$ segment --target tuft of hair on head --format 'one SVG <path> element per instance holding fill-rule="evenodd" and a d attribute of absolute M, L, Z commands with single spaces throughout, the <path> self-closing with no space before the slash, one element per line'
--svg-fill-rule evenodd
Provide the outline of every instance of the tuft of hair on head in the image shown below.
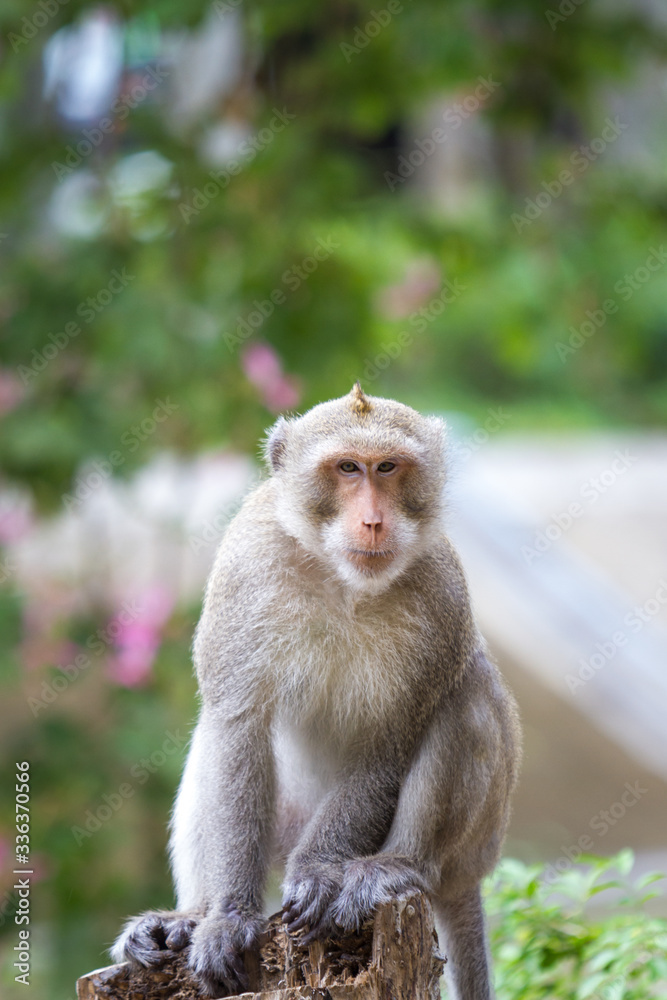
<path fill-rule="evenodd" d="M 368 397 L 365 395 L 358 380 L 354 385 L 349 395 L 353 412 L 360 416 L 366 415 L 370 413 L 372 409 L 372 405 Z"/>

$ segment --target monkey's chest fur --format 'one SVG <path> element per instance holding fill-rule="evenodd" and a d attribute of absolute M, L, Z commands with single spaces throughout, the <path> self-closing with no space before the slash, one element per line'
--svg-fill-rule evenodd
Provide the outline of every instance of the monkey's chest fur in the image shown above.
<path fill-rule="evenodd" d="M 340 768 L 358 755 L 369 735 L 381 730 L 418 696 L 419 662 L 423 655 L 423 639 L 411 613 L 405 609 L 396 611 L 391 622 L 365 606 L 332 607 L 315 598 L 303 606 L 287 627 L 274 630 L 272 640 L 272 667 L 275 697 L 273 740 L 279 787 L 279 827 L 287 854 L 303 824 L 333 786 Z"/>
<path fill-rule="evenodd" d="M 314 594 L 310 600 L 300 600 L 297 614 L 291 614 L 283 627 L 274 625 L 271 641 L 277 715 L 288 727 L 307 732 L 314 726 L 320 739 L 336 742 L 352 740 L 357 743 L 365 727 L 396 715 L 398 705 L 412 703 L 419 693 L 425 641 L 423 625 L 414 609 L 393 605 L 390 614 L 381 600 L 337 602 Z"/>

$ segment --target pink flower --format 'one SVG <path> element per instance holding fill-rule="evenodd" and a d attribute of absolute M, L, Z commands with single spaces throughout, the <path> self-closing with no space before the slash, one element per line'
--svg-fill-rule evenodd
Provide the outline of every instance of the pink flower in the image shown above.
<path fill-rule="evenodd" d="M 383 289 L 378 293 L 377 304 L 379 312 L 387 319 L 396 320 L 405 318 L 420 307 L 427 300 L 435 294 L 440 286 L 440 272 L 434 261 L 426 258 L 415 261 L 409 265 L 402 280 L 396 284 Z"/>
<path fill-rule="evenodd" d="M 0 414 L 9 412 L 19 405 L 25 395 L 26 389 L 14 372 L 6 368 L 0 367 Z"/>
<path fill-rule="evenodd" d="M 132 688 L 140 686 L 147 682 L 150 676 L 156 653 L 160 643 L 156 641 L 144 646 L 139 645 L 124 647 L 108 661 L 108 672 L 111 679 L 119 685 Z"/>
<path fill-rule="evenodd" d="M 0 509 L 0 543 L 6 544 L 18 541 L 28 533 L 32 526 L 33 522 L 30 511 L 24 506 L 15 506 Z"/>
<path fill-rule="evenodd" d="M 266 408 L 273 412 L 294 408 L 299 403 L 300 393 L 296 380 L 283 373 L 281 360 L 269 344 L 257 342 L 246 347 L 241 356 L 241 365 L 248 380 L 260 390 L 262 401 Z"/>
<path fill-rule="evenodd" d="M 174 604 L 174 595 L 161 586 L 154 586 L 139 596 L 135 601 L 131 601 L 111 619 L 107 628 L 109 634 L 114 635 L 115 651 L 108 661 L 108 671 L 111 679 L 122 686 L 131 687 L 139 686 L 149 679 L 154 661 L 162 641 L 162 631 L 172 612 Z M 136 608 L 136 614 L 132 614 L 127 608 Z"/>
<path fill-rule="evenodd" d="M 282 374 L 282 365 L 276 352 L 266 343 L 255 343 L 250 345 L 243 351 L 241 359 L 242 366 L 247 378 L 254 384 L 260 387 L 267 385 Z"/>
<path fill-rule="evenodd" d="M 295 408 L 298 404 L 300 398 L 300 394 L 296 382 L 288 376 L 282 376 L 264 388 L 263 401 L 267 409 L 274 413 Z"/>

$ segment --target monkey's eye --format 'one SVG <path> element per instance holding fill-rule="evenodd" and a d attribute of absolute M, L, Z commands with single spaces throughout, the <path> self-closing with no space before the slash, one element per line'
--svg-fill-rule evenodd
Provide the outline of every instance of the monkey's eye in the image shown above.
<path fill-rule="evenodd" d="M 339 467 L 342 472 L 350 474 L 359 471 L 359 468 L 357 464 L 351 461 L 345 461 L 340 463 Z"/>
<path fill-rule="evenodd" d="M 392 471 L 395 467 L 395 463 L 388 461 L 384 461 L 378 464 L 377 471 L 380 473 L 387 473 Z"/>

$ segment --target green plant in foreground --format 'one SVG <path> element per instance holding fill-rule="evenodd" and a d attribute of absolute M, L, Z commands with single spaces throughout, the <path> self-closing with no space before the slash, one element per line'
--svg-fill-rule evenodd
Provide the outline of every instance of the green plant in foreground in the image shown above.
<path fill-rule="evenodd" d="M 611 858 L 581 855 L 582 866 L 567 871 L 554 880 L 545 878 L 544 866 L 528 866 L 517 860 L 504 859 L 487 886 L 486 908 L 490 918 L 498 1000 L 648 1000 L 667 997 L 667 920 L 645 913 L 644 903 L 661 894 L 647 888 L 665 875 L 648 874 L 633 882 L 627 878 L 634 862 L 632 851 L 626 850 Z M 594 896 L 610 891 L 607 911 L 600 915 L 590 904 Z"/>

